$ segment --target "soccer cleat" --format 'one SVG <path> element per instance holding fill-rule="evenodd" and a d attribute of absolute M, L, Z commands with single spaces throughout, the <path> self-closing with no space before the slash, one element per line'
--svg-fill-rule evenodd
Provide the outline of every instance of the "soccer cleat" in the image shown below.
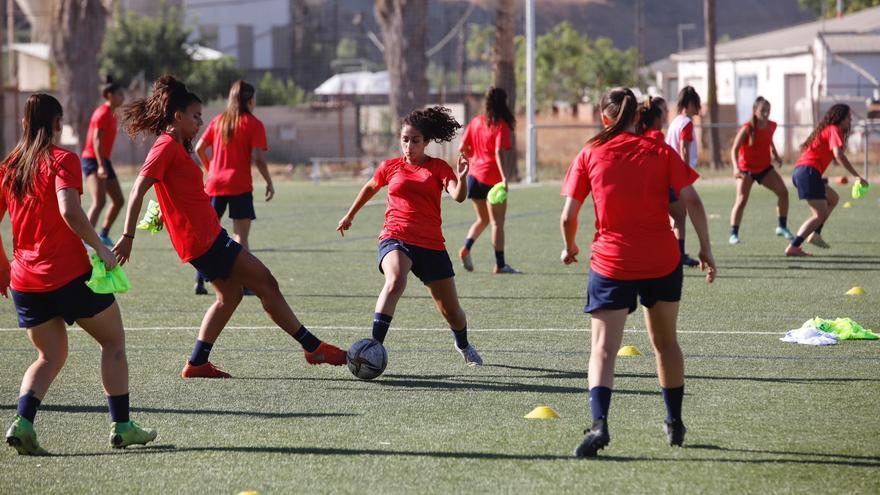
<path fill-rule="evenodd" d="M 203 284 L 199 284 L 197 283 L 194 288 L 194 293 L 197 295 L 207 295 L 208 293 L 207 289 L 206 288 Z"/>
<path fill-rule="evenodd" d="M 481 366 L 483 362 L 481 357 L 477 351 L 472 345 L 468 345 L 465 349 L 459 349 L 456 344 L 455 348 L 464 358 L 466 365 L 471 366 Z"/>
<path fill-rule="evenodd" d="M 41 447 L 38 442 L 36 433 L 32 422 L 25 418 L 17 415 L 6 433 L 6 441 L 9 446 L 15 448 L 19 455 L 44 456 L 49 454 L 46 450 Z"/>
<path fill-rule="evenodd" d="M 188 362 L 187 362 L 181 373 L 181 378 L 231 378 L 230 374 L 218 368 L 210 362 L 207 362 L 199 366 L 195 366 Z"/>
<path fill-rule="evenodd" d="M 731 234 L 729 238 L 729 244 L 734 245 L 741 243 L 737 234 Z"/>
<path fill-rule="evenodd" d="M 664 420 L 663 429 L 666 435 L 669 446 L 676 446 L 681 447 L 684 441 L 685 434 L 687 430 L 681 419 L 673 420 Z"/>
<path fill-rule="evenodd" d="M 825 249 L 829 249 L 831 246 L 823 239 L 821 235 L 814 232 L 807 238 L 807 242 L 820 248 Z"/>
<path fill-rule="evenodd" d="M 112 247 L 114 246 L 114 242 L 113 241 L 109 236 L 105 235 L 99 235 L 99 237 L 101 241 L 104 245 L 108 247 Z"/>
<path fill-rule="evenodd" d="M 610 436 L 605 419 L 594 420 L 590 429 L 585 431 L 586 436 L 574 452 L 574 457 L 584 457 L 591 458 L 597 456 L 597 452 L 607 446 L 610 442 Z"/>
<path fill-rule="evenodd" d="M 801 247 L 790 245 L 785 249 L 785 255 L 789 257 L 809 257 L 813 255 L 805 251 Z"/>
<path fill-rule="evenodd" d="M 145 445 L 149 442 L 153 441 L 157 436 L 156 430 L 146 430 L 133 421 L 123 423 L 112 423 L 109 443 L 112 448 L 124 448 L 133 444 Z"/>
<path fill-rule="evenodd" d="M 681 258 L 681 262 L 683 266 L 691 267 L 695 267 L 699 266 L 700 262 L 697 260 L 692 258 L 687 254 L 682 254 Z"/>
<path fill-rule="evenodd" d="M 500 268 L 496 265 L 493 269 L 493 274 L 521 274 L 522 272 L 513 268 L 510 265 L 506 264 Z"/>
<path fill-rule="evenodd" d="M 795 236 L 788 229 L 784 227 L 776 227 L 775 232 L 776 236 L 784 237 L 787 240 L 793 240 Z"/>
<path fill-rule="evenodd" d="M 459 252 L 459 256 L 461 260 L 462 264 L 466 271 L 474 271 L 474 266 L 471 258 L 469 249 L 463 247 Z"/>
<path fill-rule="evenodd" d="M 324 364 L 329 364 L 335 366 L 340 366 L 346 364 L 346 352 L 335 346 L 322 341 L 316 350 L 312 352 L 304 351 L 305 358 L 308 363 L 313 365 Z"/>

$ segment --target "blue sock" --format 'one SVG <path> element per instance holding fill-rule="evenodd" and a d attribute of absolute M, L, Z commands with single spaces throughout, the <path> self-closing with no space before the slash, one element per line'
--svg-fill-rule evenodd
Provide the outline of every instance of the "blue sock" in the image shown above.
<path fill-rule="evenodd" d="M 504 250 L 500 251 L 496 250 L 495 252 L 496 264 L 497 268 L 501 268 L 505 266 Z"/>
<path fill-rule="evenodd" d="M 464 245 L 465 249 L 470 250 L 473 246 L 475 242 L 475 239 L 470 238 L 466 238 Z"/>
<path fill-rule="evenodd" d="M 454 337 L 456 346 L 458 349 L 463 350 L 469 346 L 467 335 L 467 326 L 460 330 L 451 330 Z"/>
<path fill-rule="evenodd" d="M 210 343 L 199 340 L 197 340 L 190 358 L 189 363 L 194 366 L 199 366 L 208 362 L 210 353 L 214 343 Z"/>
<path fill-rule="evenodd" d="M 303 324 L 293 337 L 299 342 L 304 350 L 308 352 L 314 352 L 322 342 L 318 338 L 309 332 Z"/>
<path fill-rule="evenodd" d="M 821 235 L 822 229 L 824 225 L 824 224 L 825 223 L 821 224 L 815 229 L 815 233 L 818 235 Z"/>
<path fill-rule="evenodd" d="M 792 246 L 796 247 L 800 247 L 803 243 L 805 239 L 799 235 L 794 238 L 794 239 L 791 243 Z"/>
<path fill-rule="evenodd" d="M 41 400 L 35 397 L 33 391 L 28 391 L 26 394 L 19 397 L 17 407 L 17 415 L 26 419 L 33 423 L 38 409 L 41 403 Z"/>
<path fill-rule="evenodd" d="M 126 423 L 130 421 L 129 413 L 130 409 L 129 404 L 129 395 L 127 392 L 126 394 L 113 396 L 107 396 L 108 406 L 112 422 L 119 423 Z"/>
<path fill-rule="evenodd" d="M 674 388 L 661 388 L 662 395 L 667 411 L 667 420 L 681 420 L 681 414 L 684 391 L 684 386 Z"/>
<path fill-rule="evenodd" d="M 590 406 L 592 417 L 594 421 L 601 419 L 607 419 L 610 407 L 612 392 L 610 388 L 602 386 L 592 387 L 589 391 L 590 399 Z"/>
<path fill-rule="evenodd" d="M 730 231 L 732 236 L 733 235 L 738 235 L 739 229 L 739 225 L 732 225 Z"/>
<path fill-rule="evenodd" d="M 778 225 L 780 228 L 787 229 L 787 217 L 783 216 L 779 216 L 778 219 Z"/>
<path fill-rule="evenodd" d="M 195 281 L 196 279 L 196 284 L 200 286 L 204 286 L 205 281 L 201 273 L 202 272 L 196 271 L 196 276 Z"/>
<path fill-rule="evenodd" d="M 383 343 L 389 329 L 390 324 L 392 320 L 392 316 L 380 313 L 374 313 L 372 328 L 372 338 L 382 343 Z"/>
<path fill-rule="evenodd" d="M 101 236 L 108 237 L 110 229 L 106 227 L 105 227 L 101 229 L 100 234 Z"/>
<path fill-rule="evenodd" d="M 685 242 L 683 239 L 679 239 L 678 242 L 680 250 L 681 255 L 684 255 L 685 253 Z"/>

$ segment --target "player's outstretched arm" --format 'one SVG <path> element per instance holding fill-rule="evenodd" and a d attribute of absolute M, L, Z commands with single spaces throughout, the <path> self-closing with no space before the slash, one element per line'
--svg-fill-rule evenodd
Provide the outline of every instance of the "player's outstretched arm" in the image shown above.
<path fill-rule="evenodd" d="M 58 191 L 56 195 L 61 216 L 70 229 L 87 244 L 93 248 L 109 270 L 116 266 L 117 262 L 115 258 L 108 248 L 102 243 L 98 235 L 81 206 L 79 191 L 73 188 L 66 188 Z"/>
<path fill-rule="evenodd" d="M 380 188 L 374 179 L 370 179 L 363 187 L 350 208 L 346 214 L 339 222 L 336 230 L 344 237 L 344 231 L 349 229 L 357 212 L 372 198 Z"/>
<path fill-rule="evenodd" d="M 867 181 L 857 172 L 848 159 L 845 153 L 845 150 L 841 147 L 837 147 L 833 149 L 834 159 L 848 170 L 850 174 L 857 178 L 863 185 L 867 185 Z"/>
<path fill-rule="evenodd" d="M 574 198 L 566 197 L 560 220 L 560 226 L 564 244 L 560 259 L 563 263 L 567 265 L 578 261 L 576 257 L 579 253 L 579 249 L 576 243 L 576 237 L 578 226 L 578 216 L 582 203 Z"/>
<path fill-rule="evenodd" d="M 736 136 L 730 151 L 731 162 L 733 170 L 734 177 L 738 178 L 742 178 L 742 173 L 737 166 L 739 149 L 743 144 L 747 132 L 746 127 L 741 127 Z"/>
<path fill-rule="evenodd" d="M 149 189 L 156 183 L 155 179 L 139 175 L 136 179 L 129 195 L 129 201 L 124 224 L 123 233 L 112 250 L 120 264 L 123 264 L 129 260 L 132 248 L 136 226 L 141 209 L 144 197 Z"/>
<path fill-rule="evenodd" d="M 457 165 L 456 175 L 457 179 L 455 185 L 449 190 L 449 184 L 447 184 L 447 190 L 456 202 L 461 203 L 466 199 L 468 190 L 467 185 L 467 176 L 469 169 L 469 164 L 465 154 L 460 154 Z"/>

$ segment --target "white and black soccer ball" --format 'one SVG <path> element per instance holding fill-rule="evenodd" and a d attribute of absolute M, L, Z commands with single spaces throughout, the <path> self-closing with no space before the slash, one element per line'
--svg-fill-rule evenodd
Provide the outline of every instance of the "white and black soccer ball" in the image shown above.
<path fill-rule="evenodd" d="M 377 377 L 382 374 L 386 367 L 387 363 L 387 353 L 381 342 L 370 338 L 359 340 L 350 346 L 346 354 L 346 360 L 348 367 L 355 377 L 365 380 L 370 380 Z"/>

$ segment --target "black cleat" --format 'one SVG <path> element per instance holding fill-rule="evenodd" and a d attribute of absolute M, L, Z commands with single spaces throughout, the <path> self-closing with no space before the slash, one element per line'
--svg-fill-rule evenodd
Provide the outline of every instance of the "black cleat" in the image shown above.
<path fill-rule="evenodd" d="M 676 446 L 681 447 L 684 441 L 685 434 L 687 430 L 682 421 L 679 419 L 677 420 L 664 420 L 663 429 L 666 435 L 669 446 Z"/>
<path fill-rule="evenodd" d="M 194 290 L 195 294 L 198 295 L 207 295 L 208 291 L 207 290 L 203 284 L 196 284 Z"/>
<path fill-rule="evenodd" d="M 700 262 L 697 260 L 692 258 L 687 254 L 682 254 L 681 258 L 681 262 L 683 266 L 690 267 L 696 267 L 700 265 Z"/>
<path fill-rule="evenodd" d="M 574 450 L 574 457 L 586 457 L 591 458 L 597 456 L 597 452 L 602 449 L 610 443 L 610 436 L 605 419 L 600 419 L 594 421 L 590 429 L 585 431 L 586 436 L 579 446 Z"/>

